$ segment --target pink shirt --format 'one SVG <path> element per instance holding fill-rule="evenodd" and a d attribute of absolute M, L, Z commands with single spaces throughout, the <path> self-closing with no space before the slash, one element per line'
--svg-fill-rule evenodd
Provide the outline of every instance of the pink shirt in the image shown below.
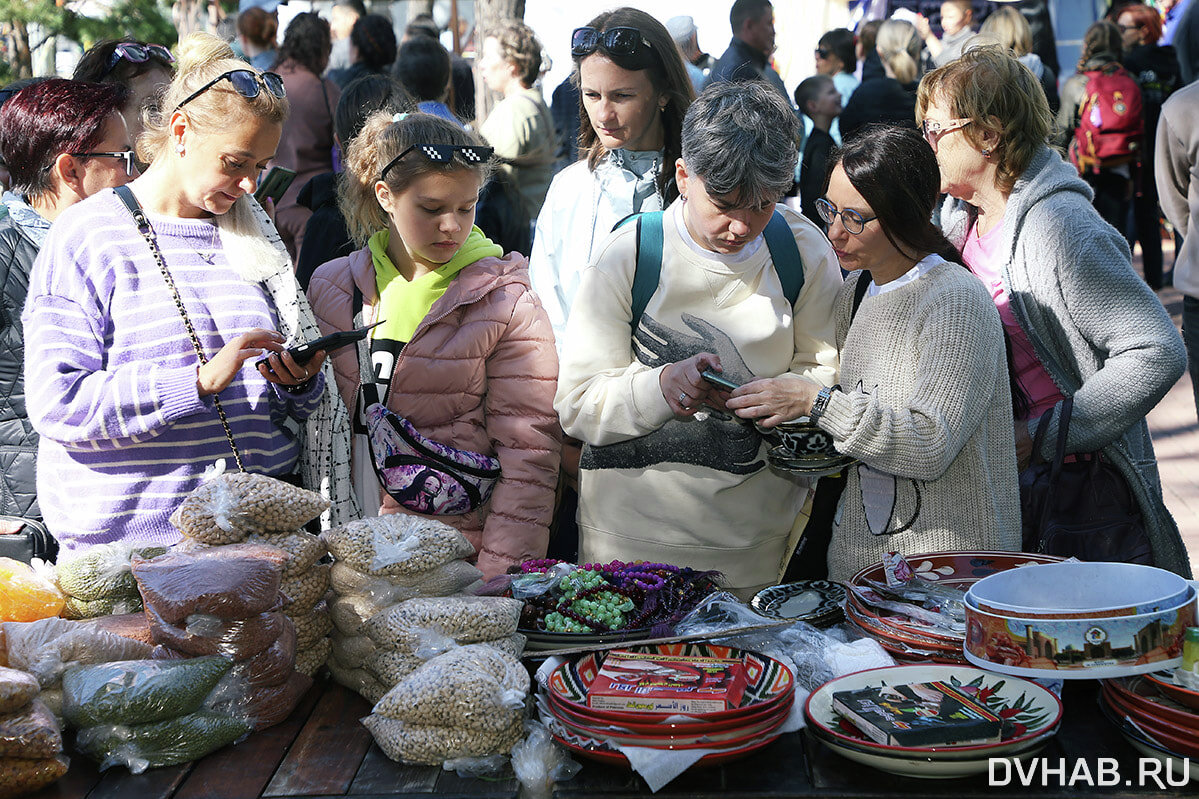
<path fill-rule="evenodd" d="M 1012 358 L 1017 380 L 1027 396 L 1030 406 L 1028 418 L 1035 419 L 1064 398 L 1039 360 L 1030 341 L 1016 319 L 1002 278 L 1003 257 L 999 250 L 1003 225 L 1001 224 L 981 238 L 977 233 L 977 225 L 971 225 L 962 253 L 964 261 L 971 270 L 989 289 L 1012 347 Z"/>

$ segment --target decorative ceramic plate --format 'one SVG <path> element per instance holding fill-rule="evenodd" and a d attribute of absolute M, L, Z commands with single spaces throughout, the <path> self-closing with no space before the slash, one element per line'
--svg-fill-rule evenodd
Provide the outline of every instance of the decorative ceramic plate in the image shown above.
<path fill-rule="evenodd" d="M 1173 752 L 1158 742 L 1151 740 L 1141 731 L 1134 728 L 1125 720 L 1121 718 L 1108 707 L 1101 696 L 1099 702 L 1101 709 L 1110 722 L 1116 727 L 1129 744 L 1142 754 L 1163 763 L 1175 774 L 1180 776 L 1187 775 L 1191 781 L 1199 780 L 1199 762 Z"/>
<path fill-rule="evenodd" d="M 846 597 L 846 591 L 840 584 L 824 580 L 802 580 L 795 582 L 772 586 L 762 590 L 752 598 L 750 605 L 760 613 L 773 618 L 809 621 L 818 621 L 826 618 L 839 616 Z"/>
<path fill-rule="evenodd" d="M 793 704 L 793 695 L 776 704 L 765 704 L 759 709 L 748 711 L 739 716 L 718 721 L 709 721 L 680 714 L 674 717 L 674 721 L 647 722 L 627 721 L 616 721 L 580 711 L 577 705 L 569 705 L 551 694 L 547 694 L 547 712 L 560 719 L 577 725 L 595 727 L 612 727 L 622 729 L 638 735 L 663 736 L 690 736 L 724 732 L 769 720 L 790 711 Z"/>
<path fill-rule="evenodd" d="M 550 730 L 553 738 L 567 748 L 583 757 L 610 764 L 629 767 L 628 759 L 618 750 L 596 739 L 567 732 L 551 721 Z M 692 767 L 702 767 L 718 765 L 744 757 L 766 746 L 777 738 L 780 733 L 774 732 L 757 737 L 745 744 L 729 749 L 723 749 L 713 746 L 713 751 L 700 758 Z"/>
<path fill-rule="evenodd" d="M 835 453 L 831 454 L 822 454 L 798 457 L 789 450 L 781 447 L 771 447 L 767 453 L 767 459 L 772 467 L 781 471 L 793 472 L 811 477 L 817 477 L 835 474 L 854 464 L 858 461 L 850 456 Z"/>
<path fill-rule="evenodd" d="M 1110 700 L 1110 693 L 1101 692 L 1098 700 L 1101 710 L 1107 719 L 1127 738 L 1134 737 L 1144 743 L 1152 745 L 1162 752 L 1178 758 L 1188 758 L 1194 761 L 1199 761 L 1199 746 L 1193 737 L 1182 738 L 1152 727 L 1140 718 L 1134 718 L 1116 707 Z"/>
<path fill-rule="evenodd" d="M 865 749 L 880 755 L 925 758 L 945 751 L 959 757 L 965 752 L 975 752 L 981 758 L 1006 756 L 1006 752 L 1019 749 L 1060 725 L 1063 709 L 1060 700 L 1052 692 L 1030 681 L 998 675 L 968 666 L 930 665 L 895 666 L 861 671 L 832 680 L 816 689 L 809 697 L 805 706 L 805 717 L 814 730 L 819 728 L 822 738 L 830 738 L 855 749 Z M 896 746 L 877 743 L 860 734 L 852 735 L 842 726 L 840 717 L 833 708 L 833 693 L 872 687 L 907 685 L 940 680 L 969 694 L 1005 720 L 1002 739 L 995 743 L 966 746 L 936 746 L 916 747 Z"/>
<path fill-rule="evenodd" d="M 633 651 L 678 656 L 691 656 L 725 658 L 741 658 L 746 670 L 748 681 L 740 707 L 717 712 L 688 714 L 705 721 L 719 721 L 741 717 L 746 713 L 779 704 L 794 694 L 794 677 L 787 665 L 767 656 L 709 643 L 679 643 L 629 648 Z M 588 691 L 609 652 L 603 650 L 563 664 L 549 675 L 547 687 L 551 695 L 569 708 L 586 716 L 616 722 L 648 723 L 662 721 L 675 714 L 639 713 L 592 709 L 587 704 Z"/>
<path fill-rule="evenodd" d="M 958 650 L 960 650 L 965 639 L 965 631 L 959 634 L 894 613 L 888 610 L 876 610 L 851 591 L 847 599 L 847 607 L 855 611 L 860 618 L 883 627 L 901 637 L 908 637 L 920 642 L 931 642 Z"/>
<path fill-rule="evenodd" d="M 892 756 L 852 748 L 826 738 L 812 729 L 812 736 L 841 756 L 884 772 L 904 776 L 927 779 L 954 779 L 986 773 L 991 764 L 991 756 L 987 755 L 957 759 L 939 759 L 910 755 Z M 1005 751 L 1002 756 L 1006 759 L 1024 760 L 1038 753 L 1049 741 L 1055 731 L 1042 736 L 1016 749 Z"/>
<path fill-rule="evenodd" d="M 683 750 L 701 748 L 730 748 L 739 747 L 774 731 L 786 721 L 790 710 L 790 704 L 779 706 L 779 711 L 764 720 L 720 732 L 709 732 L 697 733 L 686 736 L 658 735 L 654 736 L 631 733 L 618 725 L 606 726 L 593 726 L 572 721 L 551 706 L 549 712 L 564 730 L 617 745 L 638 746 L 667 750 Z"/>
<path fill-rule="evenodd" d="M 1043 554 L 988 551 L 951 551 L 905 556 L 915 575 L 929 581 L 965 588 L 983 578 L 995 573 L 1028 565 L 1058 562 L 1063 558 Z M 864 587 L 866 578 L 885 583 L 886 579 L 882 562 L 860 570 L 849 582 Z"/>
<path fill-rule="evenodd" d="M 1112 712 L 1126 719 L 1134 721 L 1145 733 L 1177 753 L 1192 758 L 1199 759 L 1199 736 L 1194 729 L 1176 724 L 1126 701 L 1126 696 L 1108 687 L 1102 693 L 1102 697 Z"/>
<path fill-rule="evenodd" d="M 1164 694 L 1157 685 L 1143 676 L 1124 679 L 1104 681 L 1103 687 L 1137 709 L 1138 715 L 1150 715 L 1188 730 L 1199 740 L 1199 713 L 1174 701 Z"/>
<path fill-rule="evenodd" d="M 1182 705 L 1195 710 L 1199 710 L 1199 690 L 1192 689 L 1179 683 L 1176 678 L 1173 670 L 1165 670 L 1147 673 L 1144 677 L 1155 685 L 1167 696 Z"/>

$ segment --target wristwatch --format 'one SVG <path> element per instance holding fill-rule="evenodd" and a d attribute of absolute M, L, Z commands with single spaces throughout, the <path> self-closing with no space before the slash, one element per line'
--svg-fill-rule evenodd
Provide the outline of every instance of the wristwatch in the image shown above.
<path fill-rule="evenodd" d="M 808 415 L 810 421 L 814 423 L 818 421 L 825 411 L 829 401 L 833 392 L 840 390 L 839 384 L 834 386 L 821 388 L 814 401 L 811 409 Z"/>

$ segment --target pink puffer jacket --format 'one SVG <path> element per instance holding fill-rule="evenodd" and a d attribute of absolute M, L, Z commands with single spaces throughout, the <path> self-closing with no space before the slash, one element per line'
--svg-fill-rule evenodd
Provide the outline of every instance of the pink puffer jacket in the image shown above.
<path fill-rule="evenodd" d="M 529 284 L 526 258 L 514 253 L 502 259 L 489 257 L 463 268 L 422 322 L 396 361 L 387 407 L 409 419 L 424 436 L 459 448 L 493 455 L 500 460 L 502 475 L 487 506 L 468 515 L 436 517 L 462 531 L 476 547 L 479 568 L 489 578 L 526 559 L 544 557 L 548 544 L 548 528 L 553 513 L 560 455 L 560 427 L 553 405 L 558 366 L 550 321 Z M 364 318 L 373 322 L 377 293 L 374 268 L 368 248 L 320 266 L 311 280 L 308 296 L 323 333 L 352 329 L 352 287 L 356 283 L 363 296 Z M 331 356 L 341 397 L 352 413 L 360 377 L 356 347 L 347 347 Z M 381 513 L 408 512 L 384 492 L 381 498 Z"/>

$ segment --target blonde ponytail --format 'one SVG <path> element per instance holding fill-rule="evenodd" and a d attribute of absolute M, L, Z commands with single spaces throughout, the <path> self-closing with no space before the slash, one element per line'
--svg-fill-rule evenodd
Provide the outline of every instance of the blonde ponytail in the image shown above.
<path fill-rule="evenodd" d="M 902 84 L 914 83 L 919 77 L 919 63 L 921 42 L 915 26 L 905 21 L 892 19 L 885 22 L 879 28 L 876 40 L 876 48 L 880 58 L 890 70 L 895 79 Z"/>

